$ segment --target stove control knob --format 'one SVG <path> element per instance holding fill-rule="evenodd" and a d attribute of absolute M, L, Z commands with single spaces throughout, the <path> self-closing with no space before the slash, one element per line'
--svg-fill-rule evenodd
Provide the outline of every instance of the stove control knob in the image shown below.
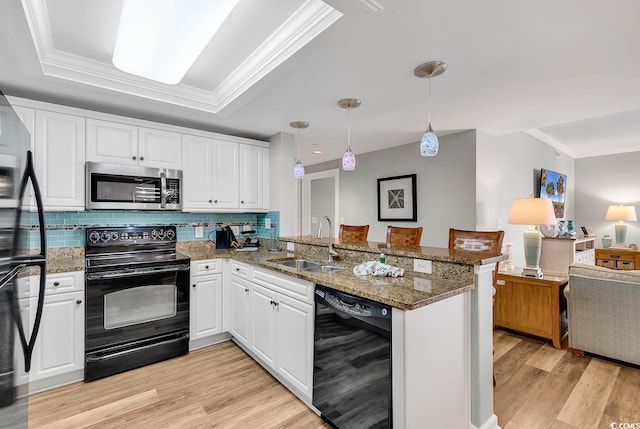
<path fill-rule="evenodd" d="M 110 240 L 111 236 L 111 235 L 108 231 L 104 231 L 103 233 L 102 231 L 101 237 L 102 241 L 106 242 Z"/>
<path fill-rule="evenodd" d="M 151 238 L 155 240 L 157 240 L 159 237 L 159 231 L 157 229 L 153 229 L 151 234 Z"/>
<path fill-rule="evenodd" d="M 118 240 L 118 233 L 116 232 L 111 232 L 110 235 L 111 240 Z"/>
<path fill-rule="evenodd" d="M 175 232 L 172 230 L 167 230 L 165 235 L 168 240 L 173 240 L 175 237 Z"/>
<path fill-rule="evenodd" d="M 100 233 L 96 231 L 94 231 L 90 233 L 89 237 L 89 241 L 92 243 L 97 243 L 100 239 Z"/>

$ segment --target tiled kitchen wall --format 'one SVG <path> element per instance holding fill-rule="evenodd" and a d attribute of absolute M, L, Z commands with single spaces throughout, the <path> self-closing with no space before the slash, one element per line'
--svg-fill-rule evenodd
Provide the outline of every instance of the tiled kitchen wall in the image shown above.
<path fill-rule="evenodd" d="M 137 225 L 176 225 L 178 241 L 197 240 L 206 240 L 213 231 L 218 227 L 226 225 L 246 225 L 250 229 L 255 229 L 257 236 L 272 238 L 274 230 L 277 235 L 279 219 L 279 212 L 275 211 L 264 214 L 248 213 L 223 213 L 219 214 L 205 213 L 188 213 L 176 211 L 139 211 L 113 210 L 97 210 L 80 212 L 45 212 L 46 236 L 48 247 L 66 247 L 85 246 L 85 227 L 94 227 L 124 226 Z M 37 213 L 23 213 L 22 222 L 30 248 L 37 248 L 40 244 Z M 203 227 L 204 232 L 203 237 L 195 238 L 195 227 Z M 265 229 L 264 224 L 266 218 L 270 218 L 272 226 L 270 230 Z M 215 239 L 215 233 L 211 236 Z"/>

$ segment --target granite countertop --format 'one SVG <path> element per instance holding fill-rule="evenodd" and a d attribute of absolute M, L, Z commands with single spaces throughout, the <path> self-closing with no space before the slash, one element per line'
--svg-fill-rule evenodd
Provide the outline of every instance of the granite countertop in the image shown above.
<path fill-rule="evenodd" d="M 387 247 L 386 243 L 381 242 L 363 241 L 341 241 L 333 238 L 332 245 L 335 249 L 342 249 L 373 253 L 377 254 L 383 252 L 387 255 L 393 255 L 403 257 L 426 259 L 434 261 L 473 265 L 483 265 L 498 262 L 506 259 L 507 257 L 503 255 L 496 255 L 490 252 L 450 250 L 446 248 L 422 246 L 397 246 Z M 281 241 L 320 246 L 328 246 L 329 242 L 329 238 L 323 238 L 319 239 L 313 236 L 296 236 L 292 237 L 280 237 Z"/>
<path fill-rule="evenodd" d="M 288 267 L 270 261 L 279 259 L 288 258 L 291 253 L 287 252 L 268 252 L 262 248 L 255 252 L 241 252 L 215 249 L 213 244 L 204 242 L 191 242 L 178 246 L 178 251 L 189 256 L 194 260 L 221 258 L 229 258 L 257 266 L 266 268 L 361 297 L 369 299 L 405 310 L 411 310 L 472 290 L 475 286 L 464 281 L 446 280 L 434 277 L 430 275 L 405 271 L 404 276 L 395 278 L 389 277 L 357 276 L 351 271 L 355 265 L 342 262 L 335 262 L 331 264 L 345 267 L 345 269 L 326 273 L 316 273 Z"/>

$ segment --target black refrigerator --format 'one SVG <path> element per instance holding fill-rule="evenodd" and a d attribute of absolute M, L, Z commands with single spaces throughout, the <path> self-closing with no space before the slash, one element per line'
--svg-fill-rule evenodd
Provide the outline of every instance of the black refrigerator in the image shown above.
<path fill-rule="evenodd" d="M 33 158 L 30 149 L 30 135 L 0 90 L 0 427 L 10 429 L 28 427 L 28 384 L 16 385 L 17 369 L 22 367 L 28 373 L 30 369 L 32 352 L 37 339 L 44 301 L 46 262 L 46 248 L 43 203 L 33 165 Z M 18 278 L 27 275 L 39 275 L 38 299 L 33 324 L 26 320 L 24 325 L 18 303 Z M 30 249 L 29 235 L 30 231 L 39 231 L 40 240 L 39 251 Z M 30 213 L 31 197 L 36 201 L 37 213 Z"/>

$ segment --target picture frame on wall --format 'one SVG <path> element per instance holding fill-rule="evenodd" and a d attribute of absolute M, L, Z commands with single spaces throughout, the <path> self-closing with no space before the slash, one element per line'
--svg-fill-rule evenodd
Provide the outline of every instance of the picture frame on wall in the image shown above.
<path fill-rule="evenodd" d="M 397 176 L 377 179 L 378 209 L 378 221 L 417 221 L 417 203 L 416 174 Z"/>

